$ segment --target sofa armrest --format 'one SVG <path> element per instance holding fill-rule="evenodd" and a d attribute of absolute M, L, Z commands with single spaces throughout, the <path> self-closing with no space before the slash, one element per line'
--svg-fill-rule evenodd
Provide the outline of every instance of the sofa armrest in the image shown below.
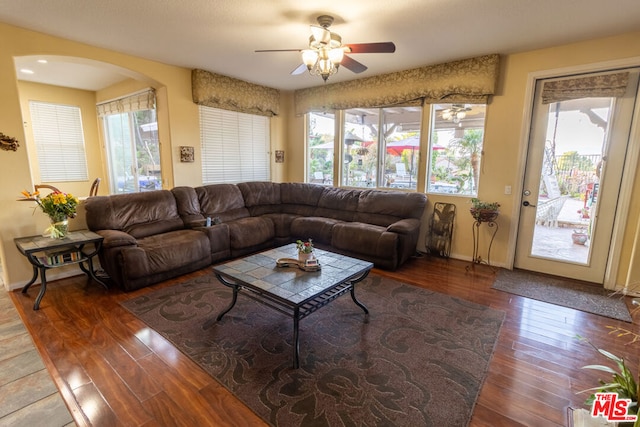
<path fill-rule="evenodd" d="M 200 228 L 206 228 L 206 220 L 207 219 L 203 218 L 202 219 L 198 219 L 192 220 L 185 222 L 185 227 L 193 229 L 197 229 L 200 231 L 204 231 L 199 229 Z"/>
<path fill-rule="evenodd" d="M 229 226 L 225 223 L 221 223 L 223 224 L 218 224 L 207 227 L 194 227 L 194 231 L 195 230 L 205 233 L 209 239 L 211 247 L 212 254 L 222 251 L 229 250 L 230 246 L 230 241 Z"/>
<path fill-rule="evenodd" d="M 136 238 L 125 232 L 118 230 L 98 230 L 95 232 L 104 238 L 102 248 L 111 248 L 125 246 L 137 246 L 137 242 Z"/>
<path fill-rule="evenodd" d="M 417 232 L 420 228 L 420 220 L 413 218 L 409 218 L 407 219 L 403 219 L 389 225 L 386 230 L 389 232 L 393 232 L 399 234 L 409 234 Z"/>

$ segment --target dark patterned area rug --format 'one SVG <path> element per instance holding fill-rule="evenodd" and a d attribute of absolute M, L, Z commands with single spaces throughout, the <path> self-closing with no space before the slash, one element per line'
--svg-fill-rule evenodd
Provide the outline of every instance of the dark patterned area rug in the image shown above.
<path fill-rule="evenodd" d="M 514 294 L 546 302 L 628 322 L 632 322 L 632 318 L 624 300 L 624 296 L 617 294 L 598 285 L 517 269 L 511 270 L 502 269 L 498 273 L 492 288 Z"/>
<path fill-rule="evenodd" d="M 357 425 L 414 426 L 464 426 L 468 424 L 491 358 L 505 313 L 484 306 L 401 283 L 372 274 L 357 286 L 356 295 L 370 310 L 369 322 L 365 323 L 362 311 L 347 294 L 300 321 L 300 369 L 292 368 L 292 319 L 239 294 L 237 305 L 220 321 L 204 330 L 203 325 L 227 306 L 231 297 L 230 290 L 217 282 L 214 276 L 206 276 L 124 302 L 124 307 L 168 339 L 266 421 L 273 426 L 353 426 Z"/>

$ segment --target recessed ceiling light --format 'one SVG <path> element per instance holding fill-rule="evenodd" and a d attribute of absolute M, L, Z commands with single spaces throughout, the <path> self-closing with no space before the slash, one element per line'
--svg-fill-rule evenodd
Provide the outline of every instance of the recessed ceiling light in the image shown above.
<path fill-rule="evenodd" d="M 24 74 L 34 74 L 34 71 L 29 69 L 23 69 L 25 68 L 21 69 L 20 68 L 20 72 Z"/>
<path fill-rule="evenodd" d="M 43 64 L 45 64 L 49 62 L 45 59 L 38 59 L 37 62 Z"/>

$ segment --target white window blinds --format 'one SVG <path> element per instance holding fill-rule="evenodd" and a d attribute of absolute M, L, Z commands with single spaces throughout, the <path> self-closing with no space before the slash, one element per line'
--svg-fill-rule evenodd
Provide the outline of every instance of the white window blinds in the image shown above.
<path fill-rule="evenodd" d="M 269 155 L 270 145 L 269 117 L 261 116 L 235 112 L 208 107 L 200 106 L 200 122 L 203 184 L 224 183 L 233 183 L 253 181 L 270 181 Z"/>
<path fill-rule="evenodd" d="M 34 101 L 29 102 L 33 132 L 39 163 L 41 181 L 48 182 L 81 181 L 88 180 L 88 174 L 80 107 Z"/>

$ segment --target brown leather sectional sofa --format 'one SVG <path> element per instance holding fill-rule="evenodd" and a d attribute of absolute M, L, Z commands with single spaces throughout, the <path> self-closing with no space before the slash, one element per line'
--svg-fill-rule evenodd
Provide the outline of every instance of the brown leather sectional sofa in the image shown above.
<path fill-rule="evenodd" d="M 190 272 L 218 262 L 298 240 L 311 238 L 317 247 L 373 262 L 377 267 L 394 270 L 415 254 L 426 198 L 425 194 L 363 189 L 345 189 L 300 183 L 251 182 L 236 184 L 220 184 L 197 187 L 177 187 L 173 189 L 130 194 L 91 197 L 85 201 L 88 228 L 104 237 L 100 259 L 103 270 L 124 290 L 130 291 Z M 212 224 L 206 227 L 208 217 Z"/>

